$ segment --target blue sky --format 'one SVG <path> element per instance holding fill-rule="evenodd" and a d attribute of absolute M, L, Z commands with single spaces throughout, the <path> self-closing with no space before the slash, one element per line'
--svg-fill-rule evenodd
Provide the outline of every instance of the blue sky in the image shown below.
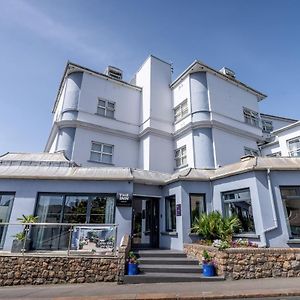
<path fill-rule="evenodd" d="M 58 87 L 67 59 L 98 71 L 103 71 L 107 65 L 114 65 L 124 70 L 125 79 L 129 79 L 149 54 L 153 54 L 174 64 L 174 77 L 180 73 L 194 60 L 198 59 L 211 66 L 218 69 L 225 65 L 236 71 L 238 79 L 267 94 L 268 98 L 260 104 L 262 112 L 300 119 L 300 1 L 296 0 L 253 0 L 249 1 L 199 0 L 180 1 L 172 0 L 126 0 L 50 0 L 37 1 L 31 0 L 0 0 L 0 81 L 1 85 L 0 100 L 1 107 L 0 128 L 0 154 L 9 151 L 27 152 L 32 151 L 43 151 L 51 127 L 52 117 L 51 112 Z"/>

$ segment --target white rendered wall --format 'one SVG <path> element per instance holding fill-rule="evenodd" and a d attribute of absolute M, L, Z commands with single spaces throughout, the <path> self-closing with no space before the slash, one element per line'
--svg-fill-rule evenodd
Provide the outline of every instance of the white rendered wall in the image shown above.
<path fill-rule="evenodd" d="M 215 150 L 216 160 L 216 165 L 223 166 L 227 164 L 234 163 L 240 161 L 240 158 L 245 155 L 244 146 L 253 149 L 258 150 L 257 144 L 255 140 L 248 138 L 216 128 L 213 128 L 213 137 Z"/>
<path fill-rule="evenodd" d="M 298 137 L 300 137 L 300 125 L 293 127 L 284 131 L 279 133 L 278 136 L 279 146 L 283 157 L 284 156 L 289 156 L 289 151 L 288 146 L 287 144 L 288 140 Z"/>
<path fill-rule="evenodd" d="M 275 142 L 273 143 L 272 143 L 268 145 L 261 148 L 261 154 L 262 156 L 266 156 L 270 155 L 274 153 L 281 152 L 281 148 L 280 147 L 279 142 Z"/>
<path fill-rule="evenodd" d="M 139 149 L 137 141 L 129 138 L 106 133 L 89 130 L 82 128 L 77 128 L 76 130 L 74 146 L 74 150 L 72 159 L 76 162 L 84 166 L 110 166 L 108 165 L 89 161 L 90 158 L 91 144 L 92 141 L 114 145 L 113 162 L 113 166 L 123 167 L 127 167 L 138 168 L 138 153 Z"/>

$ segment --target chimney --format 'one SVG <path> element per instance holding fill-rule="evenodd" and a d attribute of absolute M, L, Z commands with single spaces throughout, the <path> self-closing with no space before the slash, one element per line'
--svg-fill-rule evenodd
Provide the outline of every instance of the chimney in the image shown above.
<path fill-rule="evenodd" d="M 233 78 L 233 80 L 236 76 L 235 77 L 235 72 L 232 70 L 226 67 L 223 67 L 223 68 L 219 70 L 219 72 L 227 76 L 228 77 Z"/>
<path fill-rule="evenodd" d="M 118 80 L 122 80 L 123 76 L 123 71 L 120 69 L 112 66 L 108 66 L 105 70 L 104 74 L 110 77 Z"/>

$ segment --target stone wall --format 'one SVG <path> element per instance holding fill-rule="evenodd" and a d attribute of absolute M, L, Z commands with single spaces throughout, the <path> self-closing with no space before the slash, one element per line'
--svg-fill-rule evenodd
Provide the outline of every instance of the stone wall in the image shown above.
<path fill-rule="evenodd" d="M 189 257 L 195 257 L 201 262 L 203 250 L 207 250 L 210 255 L 214 257 L 217 273 L 219 275 L 225 275 L 226 278 L 236 279 L 248 279 L 274 277 L 300 277 L 300 248 L 231 248 L 221 251 L 220 252 L 217 248 L 205 246 L 198 244 L 185 244 L 184 249 Z"/>
<path fill-rule="evenodd" d="M 97 282 L 106 281 L 115 281 L 122 282 L 124 276 L 126 259 L 129 248 L 129 237 L 124 237 L 118 252 L 117 256 L 106 257 L 88 256 L 56 256 L 50 253 L 47 255 L 31 255 L 27 254 L 23 256 L 20 254 L 12 254 L 2 253 L 0 256 L 0 286 L 19 285 L 34 284 L 32 285 L 44 284 Z"/>

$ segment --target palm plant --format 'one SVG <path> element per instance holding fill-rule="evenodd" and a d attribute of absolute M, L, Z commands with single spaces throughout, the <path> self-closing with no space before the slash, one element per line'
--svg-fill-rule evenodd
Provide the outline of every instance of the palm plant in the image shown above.
<path fill-rule="evenodd" d="M 207 214 L 202 214 L 198 217 L 196 217 L 194 222 L 193 222 L 191 230 L 195 233 L 202 236 L 203 238 L 212 242 L 214 240 L 219 239 L 223 241 L 232 239 L 232 234 L 240 228 L 240 222 L 237 216 L 223 217 L 219 211 L 214 211 Z"/>

